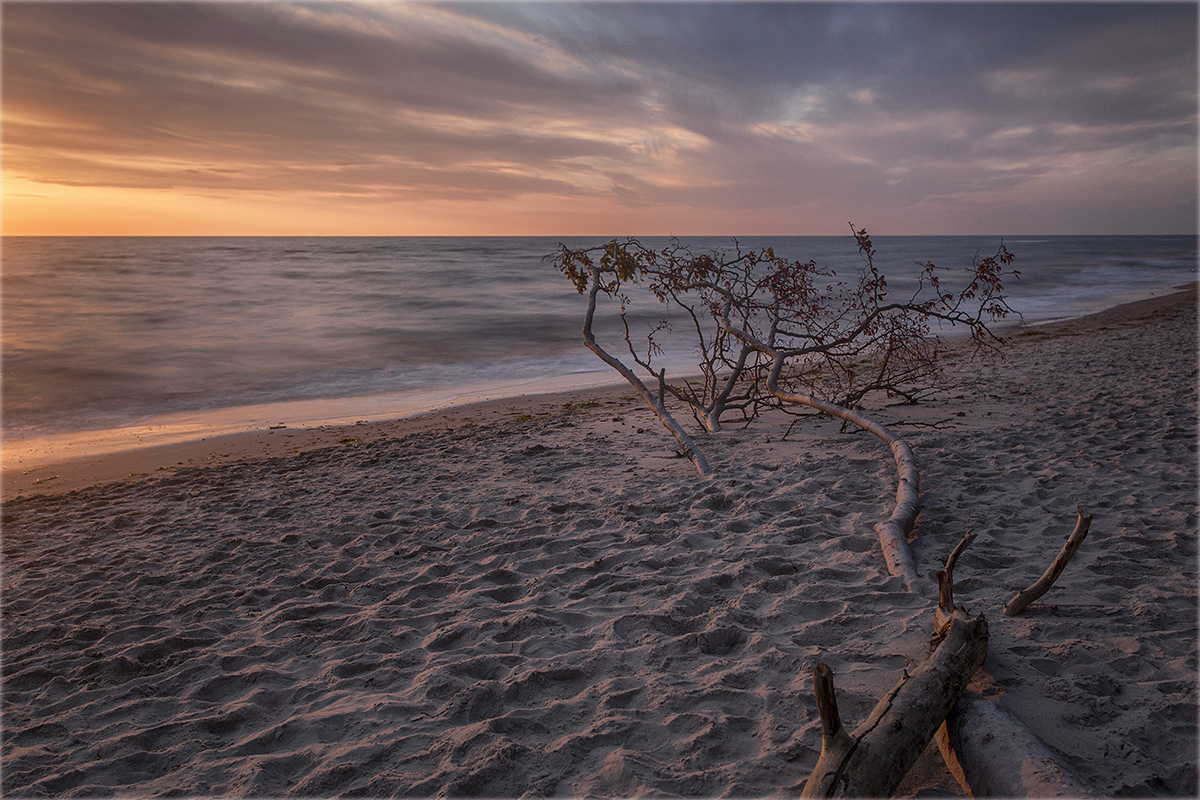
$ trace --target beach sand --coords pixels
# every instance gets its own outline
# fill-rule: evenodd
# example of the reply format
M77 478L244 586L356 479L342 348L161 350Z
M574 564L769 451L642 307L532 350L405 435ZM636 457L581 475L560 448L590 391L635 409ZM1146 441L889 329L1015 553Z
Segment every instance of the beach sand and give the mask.
M948 372L960 385L923 407L867 409L907 437L922 466L924 507L911 546L929 590L911 594L887 574L872 525L891 513L896 471L885 445L820 418L771 417L700 438L717 472L700 480L657 421L623 388L493 402L421 418L314 431L277 431L65 465L6 485L3 527L3 793L7 796L134 794L144 796L778 796L796 793L817 759L820 737L809 675L818 659L834 668L842 718L853 729L927 646L933 625L933 572L969 528L979 535L955 568L956 600L990 620L990 653L973 686L1029 725L1096 794L1194 796L1197 791L1197 329L1195 292L1191 291L1013 335L1005 361L953 358ZM1039 576L1071 532L1078 504L1094 515L1090 536L1053 590L1017 618L1002 616L1004 602ZM962 792L929 751L900 792L912 797Z

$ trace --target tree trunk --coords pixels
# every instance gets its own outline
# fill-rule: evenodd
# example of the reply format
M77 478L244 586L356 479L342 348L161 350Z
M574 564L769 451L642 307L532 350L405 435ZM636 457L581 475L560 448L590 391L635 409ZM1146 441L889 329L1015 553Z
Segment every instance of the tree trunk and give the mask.
M749 355L758 351L748 344L743 343L736 362L720 391L716 392L704 417L706 428L711 432L716 432L721 429L720 418L726 409L729 399L737 385L744 369ZM717 382L715 366L711 365L714 386Z
M906 674L897 685L880 700L868 719L851 734L846 733L837 714L831 669L819 663L814 671L814 683L822 725L822 749L817 764L804 787L801 797L883 797L891 794L932 738L986 656L988 636L987 622L982 616L972 619L959 609L955 614L947 633L935 650L910 674Z
M951 772L973 797L1082 797L1095 796L1061 762L1058 758L1032 731L993 702L968 693L960 699L937 734L938 746Z

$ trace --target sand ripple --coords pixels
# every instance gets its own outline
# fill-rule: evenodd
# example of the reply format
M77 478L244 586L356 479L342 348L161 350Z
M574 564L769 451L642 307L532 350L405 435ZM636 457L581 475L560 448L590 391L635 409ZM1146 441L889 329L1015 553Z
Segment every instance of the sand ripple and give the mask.
M768 795L792 791L814 764L820 738L807 674L818 657L836 671L843 717L856 724L911 659L921 659L932 623L929 607L886 574L870 525L889 514L894 477L887 453L873 440L815 421L781 443L784 421L710 437L716 477L699 482L636 405L624 399L598 408L417 435L356 441L294 457L178 471L163 478L7 503L4 532L3 789L6 794L279 795ZM1023 718L1102 793L1190 793L1196 791L1196 361L1193 311L1180 305L1176 319L1127 320L1022 336L1012 364L959 366L981 389L930 409L956 425L911 434L927 483L914 555L928 575L969 526L981 533L957 570L959 599L993 620L985 690ZM1005 600L1039 574L1071 528L1076 502L1095 514L1093 533L1055 591L1016 620L998 615Z

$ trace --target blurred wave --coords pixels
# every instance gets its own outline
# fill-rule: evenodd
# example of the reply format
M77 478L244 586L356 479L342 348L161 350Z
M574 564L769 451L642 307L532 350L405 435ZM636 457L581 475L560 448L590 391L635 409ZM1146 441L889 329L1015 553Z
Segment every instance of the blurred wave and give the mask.
M438 389L480 389L518 376L532 380L607 372L581 345L580 328L585 302L547 260L561 239L506 237L259 238L155 237L4 237L2 278L3 428L12 437L113 426L173 411L223 408L282 400L420 392ZM1028 322L1079 315L1196 279L1196 238L1186 236L1119 236L1111 237L1014 237L1004 240L1016 256L1021 279L1009 285L1012 302ZM1000 236L911 237L874 237L880 265L899 294L917 262L959 267L995 252ZM773 245L778 254L830 266L844 274L862 264L849 237L744 237L743 250ZM691 237L684 241L696 251L732 245L728 237ZM690 362L687 344L670 348L668 367L684 371ZM656 319L657 308L652 302L633 307L634 328ZM561 240L576 247L603 243L599 238ZM643 238L650 247L668 243L666 237Z

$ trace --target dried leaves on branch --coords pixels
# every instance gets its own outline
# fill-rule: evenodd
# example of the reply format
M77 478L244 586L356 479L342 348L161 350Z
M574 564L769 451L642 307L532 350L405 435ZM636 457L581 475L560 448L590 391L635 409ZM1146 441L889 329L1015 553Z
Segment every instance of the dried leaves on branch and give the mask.
M872 392L914 403L943 381L938 362L943 344L934 327L964 326L977 347L991 347L999 342L988 326L1012 313L1002 288L1014 256L1002 245L992 257L976 258L967 269L942 269L929 262L917 266L914 287L898 299L891 296L886 278L874 265L876 253L867 231L850 226L862 263L850 279L842 279L831 269L778 256L773 248L743 251L735 240L732 250L695 254L677 241L660 250L648 248L634 238L583 249L560 246L553 263L590 300L584 324L585 344L634 386L681 444L702 475L710 471L699 449L665 408L667 396L683 403L706 430L717 431L729 413L750 421L764 409L799 403L830 413L830 406L853 410ZM663 336L685 332L698 356L698 381L669 381L661 364ZM594 322L600 297L616 303L628 363L597 341ZM663 315L640 336L630 328L631 289L641 286L661 304Z

